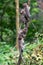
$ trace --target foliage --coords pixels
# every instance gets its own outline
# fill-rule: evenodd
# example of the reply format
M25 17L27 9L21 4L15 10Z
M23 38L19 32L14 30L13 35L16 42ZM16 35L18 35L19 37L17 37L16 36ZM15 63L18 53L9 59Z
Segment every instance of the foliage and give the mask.
M11 0L5 0L7 1L3 0L0 2L0 11L1 15L0 13L1 20L0 18L1 22L1 26L0 27L1 27L2 39L5 43L6 42L9 41L10 44L10 42L11 41L11 43L14 43L14 41L16 38L17 37L13 34L17 34L16 33L15 29L16 30L15 20L15 16L14 15L16 14L15 9L14 3L15 4L14 0L13 1ZM11 39L12 39L13 40L11 40Z
M15 42L16 38L16 22L15 24L16 18L15 20L16 16L15 18L16 12L16 10L14 9L16 9L14 0L13 1L11 0L12 1L8 0L4 1L6 0L3 1L3 0L0 2L0 13L2 17L1 16L1 27L0 25L2 34L2 39L4 42L13 43ZM31 8L30 12L31 10L31 20L29 21L31 21L27 35L25 40L28 41L34 40L32 39L35 38L35 33L37 33L37 32L41 34L43 33L43 21L42 23L43 20L41 19L39 19L38 14L39 12L40 14L39 8L37 8L38 4L37 4L36 0L31 0L30 4ZM21 8L23 3L26 2L27 2L27 0L23 1L25 0L20 0L20 8ZM6 4L7 2L7 6ZM4 13L3 14L3 12L4 12ZM4 16L2 16L2 15L3 15ZM29 39L28 40L28 38L29 38ZM11 41L11 39L12 39L12 40Z
M28 42L27 44L29 44L25 46L27 47L24 48L23 56L22 54L23 62L20 64L23 65L27 65L25 64L30 65L35 65L33 64L38 65L36 64L40 65L38 64L43 65L43 42L39 40L36 45L36 43L31 44L31 46ZM16 48L9 45L5 45L7 44L4 42L2 43L1 41L0 46L0 65L16 65L17 61L18 61L19 53L16 49Z
M0 42L0 65L16 65L17 61L18 61L19 53L15 47L16 42L15 44L16 40L16 5L14 1L15 0L0 0L0 39L1 37ZM25 39L25 46L24 51L22 56L23 58L23 63L22 61L21 65L43 65L43 14L42 16L43 12L41 9L37 8L38 6L37 1L35 0L31 0L30 4L31 8L30 12L31 14L30 24L29 27L26 38ZM22 4L25 2L27 2L27 0L19 0L20 8L22 8Z

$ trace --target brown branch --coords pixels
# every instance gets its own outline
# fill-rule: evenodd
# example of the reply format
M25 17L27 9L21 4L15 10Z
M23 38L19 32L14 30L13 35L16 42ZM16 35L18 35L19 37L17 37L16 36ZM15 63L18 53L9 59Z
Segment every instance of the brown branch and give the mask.
M16 6L16 47L18 50L18 38L19 26L19 0L15 0Z

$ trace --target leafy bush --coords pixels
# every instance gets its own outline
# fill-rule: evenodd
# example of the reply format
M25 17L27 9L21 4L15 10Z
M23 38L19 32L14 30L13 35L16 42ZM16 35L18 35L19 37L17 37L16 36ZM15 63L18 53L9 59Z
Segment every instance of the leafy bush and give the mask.
M43 42L39 40L36 42L38 43L34 42L33 44L27 43L27 45L25 45L24 51L22 56L23 60L21 64L22 65L35 65L33 64L38 65L40 65L38 64L43 65ZM16 65L18 61L19 55L19 53L16 48L10 45L6 45L6 43L5 42L1 42L0 45L0 65Z

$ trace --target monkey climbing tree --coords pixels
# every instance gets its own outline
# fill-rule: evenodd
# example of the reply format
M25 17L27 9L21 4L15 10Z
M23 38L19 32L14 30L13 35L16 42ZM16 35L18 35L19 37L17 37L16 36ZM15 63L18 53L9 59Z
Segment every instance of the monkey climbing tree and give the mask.
M16 43L19 49L19 54L20 52L19 59L17 65L20 65L22 60L22 55L24 47L24 40L26 36L27 30L28 32L29 25L28 25L30 17L30 0L27 2L29 3L25 3L24 2L23 7L20 12L20 23L22 23L23 23L24 27L22 30L21 26L20 28L21 24L20 25L19 27L19 23L19 0L14 1L16 2L16 27L17 33L17 37L16 42L18 43Z

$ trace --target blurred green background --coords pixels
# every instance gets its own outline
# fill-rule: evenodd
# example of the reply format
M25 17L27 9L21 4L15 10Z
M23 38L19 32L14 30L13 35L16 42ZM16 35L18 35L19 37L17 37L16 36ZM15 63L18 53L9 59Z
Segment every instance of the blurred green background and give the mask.
M18 61L19 53L15 47L16 43L16 5L14 0L0 0L0 65L16 65L17 61ZM25 39L25 44L27 44L27 45L24 50L23 55L23 60L25 61L20 64L23 65L43 65L43 6L41 4L43 4L42 0L40 4L40 1L40 0L39 1L35 0L31 0L30 3L30 7L31 7L30 11L31 17L30 22L31 22L28 30L27 35ZM19 1L20 7L21 8L22 8L22 4L26 2L28 2L28 0L21 0Z

